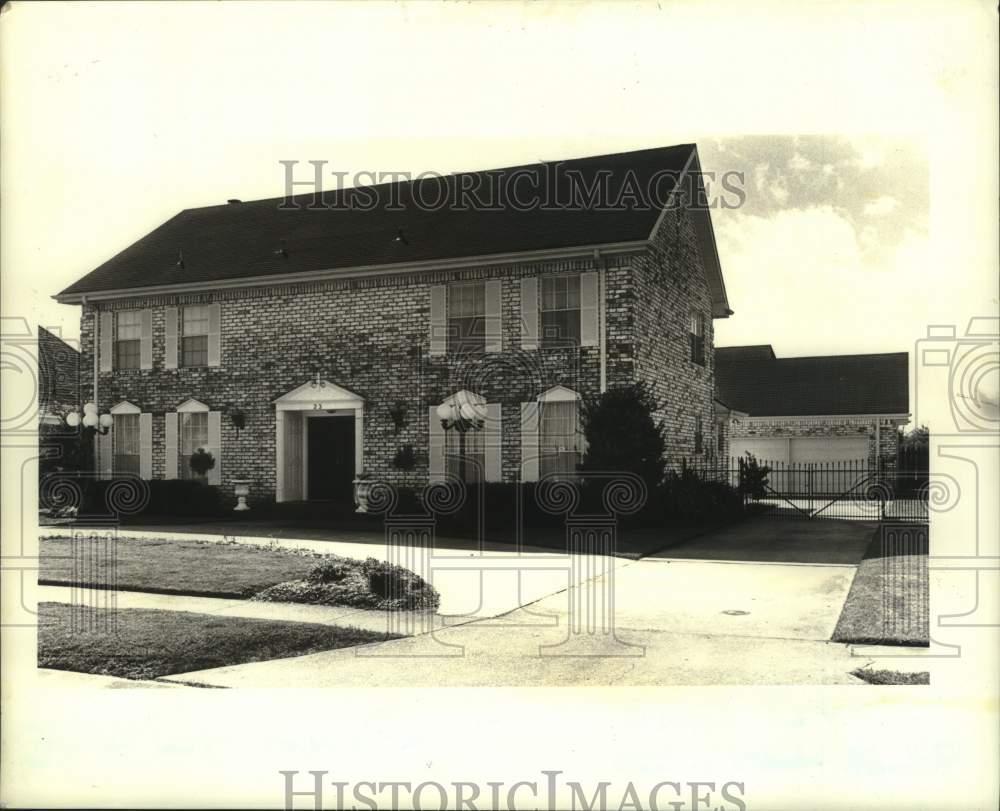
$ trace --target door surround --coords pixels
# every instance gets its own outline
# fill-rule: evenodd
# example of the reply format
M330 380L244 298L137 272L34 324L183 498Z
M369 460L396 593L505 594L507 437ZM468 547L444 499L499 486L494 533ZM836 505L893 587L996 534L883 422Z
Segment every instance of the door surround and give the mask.
M302 385L274 400L276 431L276 502L293 500L295 494L286 492L285 420L290 419L301 420L305 430L305 420L322 416L353 416L355 435L355 476L363 472L363 423L364 399L353 392L329 381L318 378ZM304 499L308 491L304 486L307 480L307 430L302 431L303 452L300 457L303 468L301 492L297 496Z

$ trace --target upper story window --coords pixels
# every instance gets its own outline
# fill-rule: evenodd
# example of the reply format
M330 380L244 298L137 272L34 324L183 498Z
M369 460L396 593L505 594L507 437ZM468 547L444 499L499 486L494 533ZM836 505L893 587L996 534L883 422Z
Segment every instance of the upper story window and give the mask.
M183 308L182 327L181 365L187 367L208 366L208 348L210 323L209 306L205 305L187 306Z
M141 321L142 313L138 310L126 310L117 312L116 319L115 368L122 369L139 369L141 362Z
M691 361L700 365L705 365L705 318L703 314L699 313L691 313L689 332L690 346L690 357Z
M541 314L542 346L574 346L579 344L581 332L580 301L580 274L541 276Z
M448 288L447 322L448 348L449 352L480 352L485 350L486 314L486 296L485 283L481 282L451 284Z

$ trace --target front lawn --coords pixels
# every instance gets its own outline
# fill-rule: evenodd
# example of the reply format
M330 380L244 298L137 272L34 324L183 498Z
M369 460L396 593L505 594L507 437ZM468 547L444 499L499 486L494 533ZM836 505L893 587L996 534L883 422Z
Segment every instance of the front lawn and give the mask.
M295 656L391 639L393 635L356 629L297 622L283 622L147 609L117 609L110 614L88 607L47 602L39 604L38 667L137 679L147 679L229 665Z
M898 526L882 525L875 532L865 555L859 566L833 636L833 641L849 643L929 646L929 598L927 525Z
M149 540L117 539L112 555L106 542L84 538L79 539L44 537L40 541L40 562L39 583L43 585L93 585L100 588L112 583L121 590L234 598L245 598L278 583L303 579L319 563L333 557L307 551L260 547L204 540ZM74 544L93 544L93 550L74 549Z

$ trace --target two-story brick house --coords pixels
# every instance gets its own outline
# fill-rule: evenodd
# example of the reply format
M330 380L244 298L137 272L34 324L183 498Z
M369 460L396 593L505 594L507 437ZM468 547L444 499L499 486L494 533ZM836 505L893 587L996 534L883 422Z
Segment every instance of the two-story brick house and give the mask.
M194 449L206 447L217 460L208 480L229 490L233 479L251 478L254 496L285 501L347 497L356 473L415 486L454 471L459 432L445 429L437 412L442 403L466 403L483 427L465 434L466 476L509 482L573 467L582 450L578 416L580 399L621 383L646 379L662 404L670 455L691 455L713 447L713 319L730 315L707 206L695 204L701 189L697 149L682 146L371 186L185 210L59 294L56 300L82 305L82 389L116 420L99 450L101 472L112 477L118 458L149 478L192 477L187 461ZM479 189L472 203L464 190Z

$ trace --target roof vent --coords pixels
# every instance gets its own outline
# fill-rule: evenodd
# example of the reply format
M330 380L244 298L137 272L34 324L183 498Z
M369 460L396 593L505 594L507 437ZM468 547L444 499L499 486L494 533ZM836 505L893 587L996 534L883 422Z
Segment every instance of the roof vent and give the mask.
M394 243L408 245L409 241L406 237L402 229L397 229L397 233L393 240Z
M227 200L228 205L229 204L238 204L242 203L242 200L234 198L232 198Z
M183 250L179 250L178 259L176 263L175 262L175 267L179 269L183 269L186 267L183 255Z

